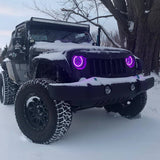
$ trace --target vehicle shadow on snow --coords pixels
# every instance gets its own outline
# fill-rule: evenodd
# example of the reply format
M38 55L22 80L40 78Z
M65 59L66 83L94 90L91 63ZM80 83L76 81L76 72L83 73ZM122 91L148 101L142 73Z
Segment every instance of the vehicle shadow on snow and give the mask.
M77 143L88 146L93 145L99 145L103 144L107 145L109 144L124 145L124 144L128 145L128 143L132 143L133 145L139 143L148 141L149 142L148 138L152 136L157 136L160 132L160 128L159 121L155 121L157 120L146 116L142 111L142 117L135 119L127 119L122 117L118 115L106 113L107 112L103 109L91 109L82 111L73 114L73 119L71 127L69 131L65 137L60 141L56 142L59 144L64 144L65 142L70 143L77 144Z

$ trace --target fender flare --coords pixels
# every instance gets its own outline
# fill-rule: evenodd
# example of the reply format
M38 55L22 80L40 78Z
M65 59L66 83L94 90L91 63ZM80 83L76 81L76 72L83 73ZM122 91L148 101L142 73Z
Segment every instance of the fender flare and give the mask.
M55 66L61 68L69 75L73 74L72 73L71 67L70 66L68 62L66 61L68 60L51 60L43 58L36 58L38 59L34 59L32 60L32 64L31 68L33 69L29 70L32 72L33 76L33 78L36 78L37 73L40 66L42 65L46 65Z

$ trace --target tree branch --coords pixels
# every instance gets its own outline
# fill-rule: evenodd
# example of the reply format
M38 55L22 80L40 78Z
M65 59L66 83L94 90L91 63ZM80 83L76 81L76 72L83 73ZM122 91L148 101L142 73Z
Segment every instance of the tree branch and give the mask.
M95 5L97 14L97 16L98 18L99 17L99 13L98 6L96 0L94 0ZM99 25L99 20L97 17L97 25L98 23Z
M33 0L34 8L32 8L32 9L42 13L51 17L56 20L61 20L58 18L59 17L54 15L53 10L52 12L46 8L45 9L41 9L40 6L39 8L35 0Z
M88 20L93 21L97 19L106 18L113 17L113 15L108 15L104 16L101 16L90 19ZM89 21L87 20L83 20L85 21L78 21L78 23L84 23ZM97 24L98 24L98 23L97 22Z
M121 12L121 11L116 8L115 7L112 2L111 0L101 0L101 1L104 5L107 9L108 7L108 9L113 15L119 24L120 25L121 25L123 29L123 33L126 34L130 33L129 32L128 27L128 19L127 15L126 15L122 13ZM118 1L120 0L116 0Z
M110 40L113 45L114 46L120 48L118 47L122 47L114 41L108 34L104 28L104 27L99 24L96 23L91 20L83 15L77 12L76 12L73 10L63 8L62 11L65 12L70 12L83 18L84 19L97 27L101 28L101 29L109 40Z
M75 4L77 8L83 15L84 17L86 13L79 7L80 2L79 5L77 1L77 0L72 0L74 4Z

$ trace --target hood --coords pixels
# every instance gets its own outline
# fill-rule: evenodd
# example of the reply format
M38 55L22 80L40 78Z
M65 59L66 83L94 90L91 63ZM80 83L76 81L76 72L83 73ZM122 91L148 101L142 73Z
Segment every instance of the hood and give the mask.
M42 52L43 53L36 57L35 58L35 59L40 58L52 60L59 60L66 59L66 53L70 51L75 50L87 51L87 53L91 52L92 53L96 53L107 52L111 51L115 53L120 53L128 50L118 48L106 47L93 46L91 43L83 43L79 44L73 43L64 43L60 41L55 41L54 43L48 42L37 42L31 47L34 49L38 52Z

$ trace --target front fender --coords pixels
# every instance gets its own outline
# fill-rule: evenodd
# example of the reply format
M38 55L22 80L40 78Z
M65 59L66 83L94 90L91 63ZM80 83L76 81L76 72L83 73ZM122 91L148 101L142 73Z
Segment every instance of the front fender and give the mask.
M38 71L41 70L45 71L46 69L46 72L48 68L52 73L53 73L56 67L57 70L57 68L61 69L65 72L66 72L69 77L73 77L70 75L72 75L72 71L70 66L67 60L66 59L62 60L51 60L43 58L36 58L32 60L32 68L31 66L32 70L31 68L33 74L33 78L36 78L37 74Z

